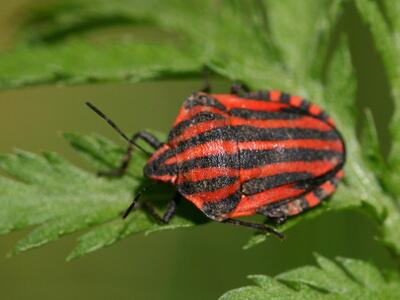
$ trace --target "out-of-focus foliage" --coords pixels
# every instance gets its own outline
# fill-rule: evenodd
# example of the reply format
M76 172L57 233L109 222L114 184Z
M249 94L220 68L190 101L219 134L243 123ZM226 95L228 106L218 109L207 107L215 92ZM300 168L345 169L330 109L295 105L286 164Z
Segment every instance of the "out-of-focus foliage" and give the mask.
M22 45L10 52L0 56L0 87L22 87L28 85L43 83L64 83L73 84L89 82L112 81L137 81L154 78L174 76L193 73L200 68L200 64L194 54L190 50L186 51L169 43L139 43L135 41L122 41L117 44L94 45L86 41L78 39L57 44L50 47Z
M382 1L384 12L379 9L378 5L375 1L365 0L357 0L356 3L360 13L364 20L369 26L377 49L381 55L390 84L392 95L395 102L395 108L390 126L391 133L393 138L391 150L387 162L387 171L383 172L381 178L384 184L385 189L395 198L399 201L400 189L399 183L400 181L400 175L399 171L400 165L400 76L400 43L399 39L400 25L399 17L400 15L400 4L398 1L386 0Z

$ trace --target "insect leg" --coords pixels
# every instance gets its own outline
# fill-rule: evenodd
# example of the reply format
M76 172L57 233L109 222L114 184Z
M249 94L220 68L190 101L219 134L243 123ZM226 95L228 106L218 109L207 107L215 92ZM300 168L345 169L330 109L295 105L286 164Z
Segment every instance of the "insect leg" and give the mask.
M203 69L203 86L200 91L204 93L210 93L211 91L211 86L209 80L209 69L205 66Z
M162 146L162 142L159 141L155 136L148 132L144 131L140 131L135 133L130 140L134 143L129 144L125 154L122 159L119 167L115 169L109 171L105 171L99 172L99 176L116 177L120 177L124 175L127 171L130 161L132 157L132 154L136 141L140 139L142 140L155 149L155 150Z
M244 221L236 219L226 219L220 222L225 223L227 223L251 228L263 231L264 232L273 234L279 238L283 240L284 236L281 232L278 231L274 228L265 224L256 223Z
M235 83L231 85L230 90L231 94L239 95L240 96L244 94L249 92L250 90L248 86L243 83Z
M176 194L174 198L168 203L165 211L163 215L162 216L157 212L155 208L151 203L147 202L142 203L142 207L160 224L168 224L171 219L176 212L178 205L179 200L180 198L179 194Z

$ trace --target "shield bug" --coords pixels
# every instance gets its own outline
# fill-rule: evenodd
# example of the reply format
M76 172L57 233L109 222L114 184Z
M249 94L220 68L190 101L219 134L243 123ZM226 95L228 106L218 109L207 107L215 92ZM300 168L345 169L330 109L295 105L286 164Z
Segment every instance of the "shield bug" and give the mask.
M339 181L342 177L346 154L344 140L329 115L319 107L299 97L273 90L253 92L234 87L230 94L210 94L203 92L195 93L186 99L181 108L166 141L162 142L150 133L142 131L137 133L130 139L109 119L89 102L88 105L120 133L130 144L119 168L105 175L120 176L126 172L134 147L142 148L136 143L139 138L155 149L144 168L144 175L153 180L171 183L182 197L191 202L208 217L215 221L250 227L272 233L280 237L283 235L268 225L239 220L238 217L260 214L280 224L289 217L300 214L316 206L333 193ZM167 223L176 211L177 203L175 198L169 204L163 216L158 215L151 204L147 202L142 206L161 223ZM126 216L135 206L135 200L124 215Z

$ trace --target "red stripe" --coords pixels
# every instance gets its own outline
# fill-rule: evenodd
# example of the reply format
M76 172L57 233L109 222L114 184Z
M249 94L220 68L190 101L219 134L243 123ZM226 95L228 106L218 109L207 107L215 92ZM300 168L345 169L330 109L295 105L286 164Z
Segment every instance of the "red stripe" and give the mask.
M271 164L264 167L249 169L241 169L240 172L241 181L243 182L255 178L264 177L276 175L285 172L309 172L315 176L319 176L324 174L334 168L334 165L328 161L319 161L307 162L300 161L296 162L286 162Z
M335 167L334 165L328 161L324 161L304 162L301 161L297 162L287 162L271 164L264 168L242 169L240 171L240 176L242 182L255 178L271 176L286 172L308 172L315 176L319 176L328 172ZM197 181L214 178L220 176L238 176L240 170L236 169L211 167L209 168L201 168L193 169L181 174L178 179L178 182L191 181Z
M335 167L332 163L325 161L316 161L312 162L289 162L272 164L265 168L241 169L242 170L216 167L204 168L198 168L190 170L184 173L181 173L178 179L178 183L181 183L185 181L197 181L214 178L220 176L238 176L239 172L242 182L255 178L271 176L286 172L309 172L315 176L319 176L326 173Z
M187 118L188 110L182 107L179 111L177 116L172 126L173 127L174 127L179 123L183 121L183 120Z
M176 178L177 178L176 175L161 175L159 176L155 175L151 175L151 179L160 181L165 182L172 182L170 183L175 184Z
M179 183L188 182L192 182L210 179L221 176L227 176L231 177L235 176L239 176L239 171L238 169L234 169L218 167L212 167L208 168L199 168L190 170L184 173L179 174L178 181L178 185Z
M344 171L342 170L341 170L337 172L335 176L337 179L341 179L344 175Z
M331 194L335 191L335 186L329 181L326 182L319 187L324 191L327 196Z
M276 90L273 90L269 91L269 96L271 101L280 101L281 93L280 91Z
M191 195L186 195L187 198L194 203L199 203L203 204L207 202L217 202L233 194L240 188L240 183L238 179L236 182L229 186L227 186L216 191L204 192Z
M177 154L173 157L165 161L166 164L173 163L174 159L175 161L180 162L196 158L201 157L212 155L225 154L232 154L237 153L238 150L236 141L221 141L217 140L194 146L182 152Z
M204 122L197 124L194 126L190 127L185 130L178 136L171 141L170 142L173 146L180 142L191 138L207 131L216 128L218 128L227 126L227 120L214 120L212 121Z
M257 127L262 128L298 128L311 129L315 129L323 131L329 131L333 128L324 122L309 116L306 116L298 119L288 120L263 120L245 119L238 117L232 117L231 119L232 125L244 125Z
M327 123L334 127L336 127L336 125L334 121L330 116L327 121Z
M226 126L230 124L235 125L245 125L257 127L262 128L294 128L315 129L323 131L333 130L330 126L321 121L316 120L312 117L305 117L300 119L294 120L248 120L240 118L234 117L229 120L216 120L204 122L195 125L186 129L178 136L169 143L175 145L180 142L191 138L212 129Z
M239 142L239 149L244 150L267 150L279 148L303 148L321 150L331 150L339 152L343 152L343 143L339 140L330 141L326 141L315 139L301 139L297 140L292 140L270 141L257 141L243 142Z
M315 192L311 192L307 194L306 193L305 198L307 202L310 207L313 207L319 204L320 202L320 201L317 196L313 193Z
M292 216L301 213L303 210L298 201L294 200L288 203L287 202L288 215Z
M173 125L174 128L178 123L179 123L187 120L191 118L195 115L201 112L210 112L226 116L226 112L224 112L214 107L210 106L195 106L189 109L183 108L179 111L178 116L175 121Z
M262 101L244 98L239 97L235 95L227 94L216 94L212 96L224 105L229 110L237 108L242 109L247 109L261 111L269 111L267 112L279 111L284 108L288 108L290 105L283 103L277 103L266 101Z
M321 109L319 108L320 107L314 104L310 104L309 108L308 109L309 113L313 115L317 116L321 113Z
M238 217L242 216L253 215L257 209L263 206L289 198L295 197L301 195L305 190L294 188L291 183L290 185L281 186L276 188L270 189L260 193L250 196L243 196L241 200L235 210L231 213L230 213L229 217Z
M251 142L239 142L239 150L269 150L279 148L285 149L286 148L301 148L321 150L331 150L339 152L343 151L343 147L341 141L325 141L309 139L297 140L273 141L265 141L261 142L257 141ZM165 161L166 164L171 164L205 156L223 154L228 154L228 155L236 153L238 149L235 141L212 141L192 147L180 153L179 153ZM318 162L309 162L308 168L312 166L314 170L319 166ZM323 162L331 167L333 165L326 162Z
M170 146L168 144L164 144L163 146L154 152L148 161L149 162L151 162L155 160L159 157L166 152L170 150Z
M291 96L290 99L290 105L294 107L298 107L301 106L302 100L303 99L299 96Z

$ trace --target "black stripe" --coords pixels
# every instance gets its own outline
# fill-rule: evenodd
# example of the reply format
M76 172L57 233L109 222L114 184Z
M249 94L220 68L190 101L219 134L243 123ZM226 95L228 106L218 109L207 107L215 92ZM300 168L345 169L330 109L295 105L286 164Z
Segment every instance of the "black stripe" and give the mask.
M168 159L176 155L176 153L177 153L175 148L171 148L171 149L161 154L158 158L151 162L152 165L158 165L162 164Z
M291 107L284 108L279 112L284 113L290 113L296 115L307 115L316 117L326 122L329 118L329 116L323 109L318 116L311 115L309 111L310 102L302 98L302 102L300 103L300 107L294 107L290 105L290 101L291 95L286 93L282 92L279 101L282 103L289 104ZM255 100L270 101L270 96L269 91L261 90L262 91L251 92L244 94L244 98ZM242 118L255 119L262 119L262 117L246 117L246 115L252 114L252 110L248 113L244 113ZM265 118L268 119L273 119L273 115L271 118ZM293 115L293 119L295 118Z
M154 167L153 174L158 175L167 175L176 174L178 167L180 172L186 172L193 169L200 168L217 167L237 169L250 169L256 167L267 166L267 165L281 162L300 161L309 161L338 159L340 162L343 158L343 155L339 152L298 148L291 148L289 149L279 149L259 151L257 150L242 150L240 153L240 164L239 161L239 156L236 154L227 155L225 154L213 155L187 160L180 163L179 166L175 164L171 165L165 165L159 164Z
M308 203L304 197L304 193L303 196L297 196L284 199L280 200L280 201L268 204L258 209L257 210L257 214L258 213L272 219L272 220L281 217L289 216L289 205L293 205L297 206L300 210L300 213L305 211L309 209L309 207Z
M211 192L231 185L237 181L240 178L238 177L222 176L194 182L185 182L177 186L177 188L182 194L186 195L190 195L203 192Z
M312 179L308 179L310 180L300 181L295 183L293 187L297 189L306 190L311 190L317 186L319 185Z
M170 175L174 175L178 174L179 169L177 165L175 164L171 165L167 165L160 163L152 162L147 164L146 164L144 168L144 173L145 177L157 176Z
M317 115L309 113L309 109L310 103L306 100L302 100L300 107L295 107L291 106L287 108L283 108L280 110L282 113L286 113L297 114L299 117L304 115L313 117L317 119L321 120L326 123L330 116L323 110ZM332 127L329 123L328 125ZM290 104L290 99L289 102Z
M182 141L176 148L161 154L159 158L145 166L145 175L150 176L151 174L158 175L170 175L177 174L178 170L177 165L164 166L163 162L177 153L181 153L187 149L210 141L229 140L242 142L247 141L280 140L301 139L311 138L325 140L341 139L335 130L325 132L311 129L279 128L262 129L250 126L227 126L219 128L215 128L185 141ZM251 152L242 151L241 155L243 155L242 162L244 168L247 163L249 169L253 165L263 165L280 161L312 160L337 158L342 161L344 160L344 154L332 151L318 151L310 149L292 149L278 148L280 149L264 151L247 150ZM228 156L223 154L186 161L180 167L187 170L198 167L210 167L208 166L238 168L239 166L237 154ZM246 159L246 155L251 157Z
M281 173L276 175L265 177L252 179L243 183L242 186L242 192L247 195L251 195L259 193L264 191L268 189L274 188L283 185L293 183L297 181L300 181L308 179L313 175L305 172L288 172L286 173Z
M240 167L243 169L248 169L265 165L283 162L300 161L308 161L306 162L321 160L328 160L337 159L339 164L343 159L343 154L335 151L327 150L317 150L305 148L283 148L285 149L262 150L240 150L240 161L241 159Z
M185 172L193 169L200 168L214 167L229 168L239 169L239 160L237 154L228 155L224 154L218 155L212 155L184 161L179 164L168 164L170 165L163 164L162 157L146 165L144 171L145 175L149 177L153 175L157 176L178 174L178 172ZM172 153L167 156L174 156Z
M186 172L190 170L198 168L217 167L239 169L250 169L256 167L267 166L267 165L281 162L300 161L305 161L328 160L337 159L339 165L343 160L344 158L342 153L334 151L308 149L306 148L294 148L265 150L240 150L240 163L238 153L229 155L225 154L213 155L187 160L180 163L179 166L176 164L166 165L157 160L146 165L144 171L146 176L157 175L155 176L168 175L173 175L179 172ZM300 181L295 185L299 187L297 188L306 189L317 184L312 180L307 180L302 182Z
M191 118L187 120L183 121L179 123L174 127L172 129L169 134L168 139L168 140L172 140L174 138L178 136L186 129L191 126L193 126L200 123L215 120L220 120L225 119L225 117L219 114L204 111L199 113L195 115Z
M224 214L226 214L230 212L235 209L241 198L241 193L238 189L235 193L222 200L209 202L205 202L202 208L202 211L210 218L219 220L224 219Z
M303 212L304 211L305 211L309 209L309 207L308 203L304 197L302 197L298 199L300 202L300 206Z
M230 115L234 116L235 117L239 117L245 119L253 119L264 120L275 119L273 120L280 119L285 120L298 119L303 117L303 115L298 113L299 112L288 110L282 110L274 112L262 111L259 110L241 109L236 108L229 111Z
M333 176L335 176L339 170L343 168L343 163L344 165L345 157L343 153L341 156L341 160L330 170L323 174L319 176L314 178L310 178L309 180L301 181L297 182L295 186L296 188L310 190L319 186L323 184L328 181L329 181L336 186L338 182L337 178ZM336 182L336 184L333 183Z
M210 96L204 95L195 94L187 99L184 103L183 106L187 109L189 109L195 106L209 106L214 107L222 111L227 111L226 107L218 101Z
M213 141L221 141L228 140L241 142L252 141L276 141L283 140L306 139L334 140L340 138L336 130L326 131L321 131L313 129L291 128L261 128L250 126L223 126L225 127L214 128L189 139L182 141L172 151L168 151L162 154L158 159L153 162L155 164L159 164L178 153L180 153L192 147Z
M324 121L327 121L329 119L329 115L324 111L323 111L318 115L318 119L319 118Z
M340 138L339 137L335 130L327 131L322 131L314 129L296 128L261 128L250 126L236 126L235 129L238 142L253 141L270 141L285 140L308 139L333 140Z
M242 98L254 100L266 101L270 101L269 92L265 90L260 90L260 91L245 93Z
M333 184L336 188L339 182L339 179L335 177L334 177L330 180L332 184Z
M157 176L164 175L173 175L178 174L178 167L176 164L167 166L163 163L165 160L171 157L175 156L175 150L170 148L159 156L158 158L153 161L147 163L144 168L143 170L145 177Z
M193 169L199 168L216 167L227 168L240 169L239 158L237 154L228 155L224 154L219 155L212 155L185 161L180 163L179 168L180 172L186 172Z
M303 98L299 108L302 110L307 112L308 113L309 113L308 109L309 109L310 104L311 103L306 100L304 99Z
M281 93L280 98L280 100L279 101L283 103L289 104L290 100L290 95L286 93Z
M189 148L212 141L222 140L229 140L241 142L254 141L275 141L284 140L307 139L334 140L340 138L335 130L327 131L321 131L313 129L293 128L261 128L250 126L223 126L225 127L214 128L187 140L180 142L175 149L176 153L180 153Z
M313 191L316 197L321 201L328 196L327 194L322 188L318 187L313 190Z

